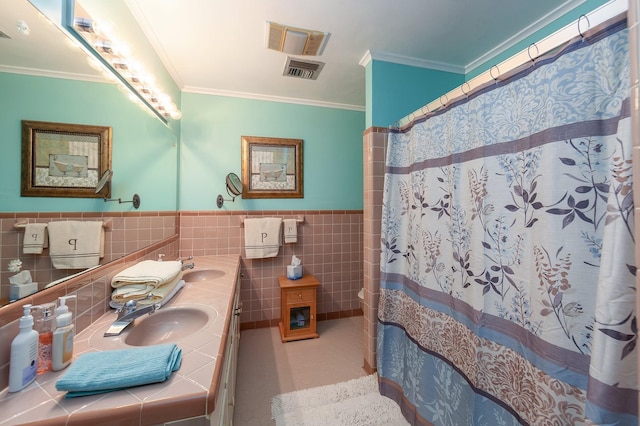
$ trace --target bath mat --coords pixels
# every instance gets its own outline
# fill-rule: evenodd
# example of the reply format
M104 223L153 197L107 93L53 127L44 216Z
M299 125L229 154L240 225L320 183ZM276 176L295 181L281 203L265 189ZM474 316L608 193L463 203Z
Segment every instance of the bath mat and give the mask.
M272 400L272 416L277 426L399 426L409 425L402 415L399 407L393 400L379 394L377 382L377 374L367 376L340 383L277 395Z

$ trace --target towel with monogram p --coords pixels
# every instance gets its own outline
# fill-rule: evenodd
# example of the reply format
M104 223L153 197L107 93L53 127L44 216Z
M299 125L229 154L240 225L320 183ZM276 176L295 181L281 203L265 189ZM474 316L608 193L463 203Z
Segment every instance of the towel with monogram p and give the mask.
M25 226L24 240L23 245L23 254L42 254L44 248L48 248L48 242L47 223L27 223Z
M281 232L282 218L248 218L244 220L245 234L245 251L247 259L276 257L278 253L281 242Z
M100 258L104 256L104 230L102 221L73 221L54 221L48 223L49 240L50 250L50 256L53 266L57 269L84 269L99 265Z

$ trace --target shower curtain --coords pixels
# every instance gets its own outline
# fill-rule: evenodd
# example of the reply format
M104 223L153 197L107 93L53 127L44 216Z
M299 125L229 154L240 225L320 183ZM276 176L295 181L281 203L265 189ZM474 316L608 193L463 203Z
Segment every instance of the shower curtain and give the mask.
M390 130L384 186L381 239L381 284L378 316L377 365L381 393L396 400L410 424L459 425L637 425L637 326L635 308L635 267L629 88L629 50L625 17L620 18L571 41L528 66L415 123L409 128Z

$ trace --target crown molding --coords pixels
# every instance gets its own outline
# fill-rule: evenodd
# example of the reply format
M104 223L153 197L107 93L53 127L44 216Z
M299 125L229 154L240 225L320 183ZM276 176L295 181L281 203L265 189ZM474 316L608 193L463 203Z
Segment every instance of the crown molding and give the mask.
M487 62L526 39L564 15L577 7L587 0L569 0L553 10L538 20L501 43L468 64L464 68L464 73L468 73L472 71L476 68Z
M365 67L373 60L376 60L410 66L461 74L465 74L465 67L445 63L414 58L385 52L368 50L358 64Z
M330 108L357 111L362 112L366 111L365 106L318 101L305 99L284 97L252 93L221 90L187 86L182 89L182 93L189 93L210 95L239 98L268 101L303 105Z
M49 70L19 67L0 65L0 72L3 72L16 74L36 76L41 77L45 77L83 81L104 83L109 81L105 77L85 74L79 74Z

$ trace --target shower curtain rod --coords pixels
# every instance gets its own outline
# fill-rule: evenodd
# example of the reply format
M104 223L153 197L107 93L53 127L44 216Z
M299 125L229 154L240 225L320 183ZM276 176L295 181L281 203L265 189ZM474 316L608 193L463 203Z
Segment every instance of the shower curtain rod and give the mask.
M427 104L392 124L390 128L402 129L411 125L415 120L447 107L449 103L466 97L477 89L493 81L498 81L499 77L529 62L534 62L538 58L566 42L577 36L581 36L590 29L599 25L611 18L628 10L628 0L612 0L582 16L572 23L555 32L538 42L531 44L528 48L523 50L459 86Z

